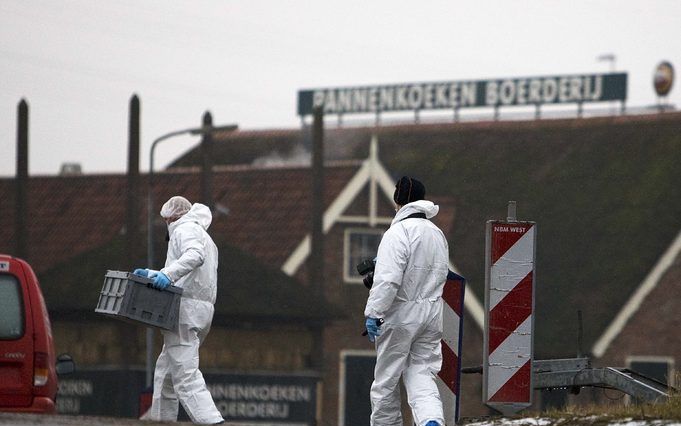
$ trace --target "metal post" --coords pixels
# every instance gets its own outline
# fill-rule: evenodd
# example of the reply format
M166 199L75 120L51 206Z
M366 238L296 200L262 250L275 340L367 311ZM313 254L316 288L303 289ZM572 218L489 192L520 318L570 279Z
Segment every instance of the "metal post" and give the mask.
M312 218L310 271L309 278L312 291L320 301L325 300L324 259L325 255L323 222L324 210L324 144L323 111L321 107L315 107L313 114L312 143L312 161L311 214ZM313 328L313 344L314 354L312 358L313 367L323 372L324 362L323 328L316 324Z
M16 249L16 256L23 258L28 258L27 247L26 217L28 217L27 205L28 169L28 130L29 112L27 100L23 99L18 103L17 114L18 121L17 128L16 199L16 226L15 231Z
M516 210L516 201L509 201L508 203L507 218L507 222L513 222L517 221Z
M125 263L129 268L139 257L139 243L138 239L139 235L139 221L138 217L140 204L139 201L140 196L139 183L140 119L140 102L137 95L133 95L130 100L129 105L129 134L127 192L126 229L126 254Z
M201 202L207 206L208 206L211 211L213 210L212 187L213 149L212 132L207 132L202 135L201 148L202 165L201 178ZM203 116L202 123L204 128L211 128L213 123L212 114L208 111L206 111Z

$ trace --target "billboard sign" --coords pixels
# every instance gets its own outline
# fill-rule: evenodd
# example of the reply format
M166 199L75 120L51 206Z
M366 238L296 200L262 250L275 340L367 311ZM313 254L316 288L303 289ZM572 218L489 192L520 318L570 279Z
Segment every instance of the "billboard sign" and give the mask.
M373 113L383 112L452 109L475 107L489 107L577 103L626 100L627 92L627 73L609 73L607 74L587 74L482 80L411 83L371 86L307 89L298 91L298 115L302 116L311 115L314 107L322 107L325 114Z
M57 410L58 414L107 416L120 417L139 417L139 394L144 388L145 372L141 370L111 369L104 368L98 369L79 369L75 373L60 378L58 393L56 401Z
M317 388L320 378L313 376L293 375L219 374L206 373L204 376L209 390L218 409L226 421L245 426L312 426L317 424Z
M318 392L319 377L311 375L275 374L238 374L204 373L205 381L218 409L227 422L241 426L312 426L317 424ZM61 414L124 417L138 417L143 413L140 396L147 391L144 385L146 373L142 370L113 369L101 368L86 368L60 379L56 410ZM183 421L190 420L181 406L178 420Z

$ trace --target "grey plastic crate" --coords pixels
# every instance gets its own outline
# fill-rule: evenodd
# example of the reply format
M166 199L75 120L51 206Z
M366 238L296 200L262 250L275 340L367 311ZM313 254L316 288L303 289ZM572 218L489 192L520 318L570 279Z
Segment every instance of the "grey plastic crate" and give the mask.
M115 271L110 271L106 273L104 282L95 312L100 313L118 319L167 330L176 330L178 321L180 301L183 289L171 285L163 290L155 289L150 285L154 280L127 272Z

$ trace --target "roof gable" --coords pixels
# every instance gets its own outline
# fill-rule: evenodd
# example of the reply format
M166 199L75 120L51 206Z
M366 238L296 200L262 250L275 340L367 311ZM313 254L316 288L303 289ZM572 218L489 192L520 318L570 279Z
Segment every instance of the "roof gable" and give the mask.
M385 223L386 219L377 217L378 199L388 200L391 205L394 191L396 179L392 178L378 159L378 145L377 138L374 134L371 140L369 158L363 162L361 167L338 196L324 212L323 225L323 230L326 234L335 224L343 219L343 215L354 202L363 189L369 190L369 203L367 217L362 219L368 225L373 225L381 218ZM299 267L307 260L311 251L311 235L307 234L298 244L282 266L282 271L289 275L294 275ZM483 328L484 312L482 306L475 294L471 292L465 294L464 302L466 308L478 327ZM458 269L451 261L451 252L450 254L450 269L458 273ZM446 236L449 230L449 226L441 226ZM387 223L391 223L392 217L388 217ZM451 224L452 220L444 223Z
M609 346L623 330L637 312L651 292L655 290L662 280L665 275L674 265L679 259L681 252L681 230L675 239L629 299L623 306L601 336L595 343L591 352L597 357L600 357L607 351Z

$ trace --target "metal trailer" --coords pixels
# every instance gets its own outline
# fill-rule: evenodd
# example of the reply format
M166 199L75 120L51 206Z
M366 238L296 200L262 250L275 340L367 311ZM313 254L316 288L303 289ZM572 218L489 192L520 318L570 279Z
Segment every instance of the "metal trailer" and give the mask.
M594 386L605 387L622 391L638 401L654 403L666 401L669 396L670 387L666 384L645 376L630 369L610 367L595 368L591 367L590 358L582 358L534 360L532 366L533 384L535 389L573 388L573 392L577 393L581 387Z

